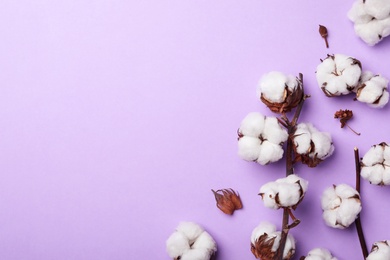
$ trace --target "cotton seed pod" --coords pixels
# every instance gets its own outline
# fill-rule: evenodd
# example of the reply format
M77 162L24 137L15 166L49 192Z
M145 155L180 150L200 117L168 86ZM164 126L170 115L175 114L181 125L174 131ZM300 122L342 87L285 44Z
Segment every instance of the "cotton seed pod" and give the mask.
M319 86L326 96L331 97L339 96L348 94L353 91L358 84L361 73L361 65L360 61L352 57L347 56L342 54L337 54L333 55L329 55L317 66L316 75L317 81Z
M365 42L370 46L372 46L380 42L384 38L390 35L390 2L381 0L365 0L363 1L359 0L354 3L352 7L348 13L348 17L354 24L354 29L356 34Z
M315 167L324 160L333 154L334 150L334 146L330 134L325 132L320 132L310 123L299 123L292 137L293 143L293 148L295 156L295 161L300 161L310 167Z
M360 80L360 83L356 90L356 98L358 101L366 103L371 106L375 108L381 108L387 104L389 100L389 96L388 87L389 80L379 75L374 75L371 71L367 71L362 73Z
M274 209L285 208L291 208L295 209L297 206L303 199L308 187L308 181L301 178L294 174L287 177L278 179L278 180L264 184L260 189L259 194L262 198L266 207Z
M363 157L361 163L361 169L360 173L362 177L370 182L371 184L383 186L384 185L390 185L390 147L384 142L372 146L369 150Z
M223 212L226 214L231 215L233 214L235 210L241 209L243 207L242 204L239 194L237 194L234 190L230 189L221 189L223 190L212 191L215 197L217 203L217 207Z
M361 210L361 202L359 193L353 188L348 185L344 184L334 185L328 188L324 191L322 195L321 202L323 213L323 218L326 224L331 227L336 228L343 229L348 227L354 222Z
M373 244L371 251L366 260L381 260L390 259L390 240L383 240L385 241L380 241Z
M328 250L324 248L315 248L310 251L306 257L301 257L300 260L337 260L337 258L332 256L331 252Z
M177 260L209 260L214 255L217 250L217 246L214 240L202 227L195 223L191 222L181 222L176 229L176 231L170 236L166 242L166 246L168 254L172 259Z
M280 72L273 71L264 75L260 80L257 90L257 94L261 101L272 111L276 113L281 113L288 112L299 104L303 97L303 91L302 84L301 80L295 77L290 75L286 75Z
M276 230L276 226L268 222L262 222L252 231L251 240L251 250L256 259L267 260L274 260L278 249L280 245L281 232ZM295 252L295 241L293 237L288 233L285 246L283 253L283 259L287 260L291 259Z
M276 117L268 117L256 112L251 112L243 120L238 131L238 155L243 159L249 161L254 161L262 165L263 165L280 160L283 156L284 151L282 147L283 143L287 140L288 136L287 131L281 127Z

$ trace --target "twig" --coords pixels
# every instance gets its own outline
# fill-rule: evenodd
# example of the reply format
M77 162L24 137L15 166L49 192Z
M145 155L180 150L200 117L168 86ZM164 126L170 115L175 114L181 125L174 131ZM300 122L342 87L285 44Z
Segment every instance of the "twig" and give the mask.
M366 259L369 253L368 252L368 251L365 239L364 234L362 227L360 216L360 214L359 214L355 222L355 224L357 231L364 259ZM360 194L360 169L359 152L357 147L355 147L354 150L355 159L356 177L356 189L359 194Z

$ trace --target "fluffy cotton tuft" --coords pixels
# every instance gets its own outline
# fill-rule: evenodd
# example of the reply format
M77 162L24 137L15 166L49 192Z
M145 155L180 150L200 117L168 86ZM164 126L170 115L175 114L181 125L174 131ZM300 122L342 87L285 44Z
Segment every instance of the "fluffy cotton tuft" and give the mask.
M361 210L361 202L359 193L353 188L348 185L344 184L334 185L328 188L324 191L321 199L321 203L323 211L323 218L326 224L331 227L336 228L343 229L348 227L354 222Z
M363 157L361 164L361 171L360 173L362 177L370 182L371 184L383 186L384 185L390 185L390 148L384 141L382 143L372 146L369 150Z
M295 209L297 205L301 202L307 190L308 186L308 182L294 174L287 177L279 179L273 182L266 183L260 188L259 195L261 195L263 201L265 206L269 208L275 209L284 208L291 208Z
M276 226L268 222L262 222L252 231L251 240L251 250L255 257L259 259L273 259L275 256L280 244L281 232L276 230ZM295 251L295 241L293 237L289 234L288 234L283 254L283 259L288 260L294 255ZM264 258L265 255L269 258Z
M287 140L288 136L287 131L282 128L275 117L266 117L261 114L256 112L252 112L245 117L241 123L238 133L238 155L243 159L249 161L254 161L262 165L265 165L269 163L278 161L283 157L284 151L282 147L283 143Z
M308 165L310 167L314 167L327 158L333 154L334 150L334 146L330 134L325 132L320 132L310 123L299 123L293 137L293 147L296 158L296 160Z
M315 248L310 251L306 257L300 258L303 260L337 260L337 258L332 256L332 255L329 250L328 250L324 248Z
M217 247L214 240L202 227L195 223L191 222L181 222L176 229L176 231L168 238L166 242L166 246L168 254L172 259L176 259L179 257L183 260L209 260L213 254L217 251Z
M257 95L263 103L265 103L270 110L277 113L288 112L293 108L297 106L303 97L302 81L291 75L286 75L280 72L273 71L264 75L260 80L257 90Z
M358 101L366 103L371 106L375 108L381 108L387 104L389 100L389 96L388 87L389 80L379 75L374 75L371 71L367 71L362 73L359 86L358 86L356 91L357 93L356 97Z
M331 97L349 94L353 91L358 84L361 73L361 65L360 61L352 57L346 55L340 54L333 55L329 55L317 66L316 75L317 81L319 86L322 90L326 96Z
M376 44L389 35L390 35L390 1L386 0L359 0L354 3L352 7L348 13L348 17L354 24L354 29L356 34L365 42L370 46L372 46Z
M366 260L379 260L390 259L390 240L383 240L385 241L380 241L373 244L371 251Z

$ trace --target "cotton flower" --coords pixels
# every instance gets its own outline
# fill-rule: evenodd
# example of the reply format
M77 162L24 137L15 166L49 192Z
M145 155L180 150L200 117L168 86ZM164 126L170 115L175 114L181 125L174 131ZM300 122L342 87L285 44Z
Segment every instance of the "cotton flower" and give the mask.
M354 24L354 29L356 34L365 42L369 45L372 46L376 44L389 35L390 35L390 1L386 0L359 0L354 3L352 7L348 13L348 17Z
M353 188L345 184L341 184L339 185L334 185L330 187L325 190L322 196L321 202L323 211L323 218L326 224L331 227L336 228L343 229L348 227L354 222L361 210L361 202L359 193Z
M379 75L375 75L371 72L367 71L362 73L359 86L356 88L357 97L356 97L358 101L366 103L373 107L377 108L381 108L387 104L389 100L389 93L387 89L389 80Z
M361 171L360 173L363 178L367 180L372 184L379 185L390 185L390 148L384 141L382 143L372 146L369 150L363 157L361 164Z
M251 240L251 250L254 255L257 259L266 260L274 260L278 249L280 245L281 233L280 231L276 231L276 226L268 222L262 222L252 231ZM283 259L286 260L291 259L295 252L295 241L293 237L288 233L285 246L283 253Z
M272 71L262 77L259 83L257 90L257 94L263 103L265 103L270 110L277 113L288 112L293 108L297 106L303 97L302 81L295 77L290 75L286 75L280 72Z
M275 209L284 208L291 208L295 209L300 202L303 198L307 190L308 182L294 174L287 177L279 179L274 182L270 182L263 185L260 189L259 195L261 195L263 201L265 206L269 208Z
M324 248L315 248L310 251L306 257L301 257L301 259L299 260L337 260L337 258L332 256L332 255L329 250L328 250Z
M195 223L191 222L181 222L176 229L176 231L170 236L166 242L166 246L168 254L172 259L177 260L209 260L213 254L217 251L217 247L214 240L202 227Z
M282 158L284 152L282 146L288 137L287 131L279 125L277 118L273 117L268 117L256 112L252 112L244 118L238 131L238 153L241 158L248 161L255 161L261 165L265 165L271 162L276 162Z
M212 191L215 197L217 203L217 207L223 212L228 215L232 215L235 210L243 208L242 203L240 197L234 190L230 189L221 189L223 190Z
M308 123L299 123L293 137L293 147L296 158L296 161L300 161L310 167L314 167L333 154L334 150L332 139L329 133L323 132L319 132L312 124Z
M317 66L316 75L317 81L319 86L325 94L326 96L331 97L348 94L355 89L358 84L361 73L361 65L360 61L352 57L347 56L342 54L337 54L333 55L329 55Z
M390 259L390 240L383 240L385 241L380 241L373 244L375 245L373 245L370 253L366 259L367 260L381 260Z

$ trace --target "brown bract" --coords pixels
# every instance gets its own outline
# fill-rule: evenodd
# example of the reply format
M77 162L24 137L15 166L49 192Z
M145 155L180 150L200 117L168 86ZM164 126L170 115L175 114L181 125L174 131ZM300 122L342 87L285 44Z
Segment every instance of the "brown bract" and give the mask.
M274 244L276 237L269 238L267 233L265 233L259 237L255 242L255 244L251 243L251 251L256 258L256 259L265 260L275 260L277 251L272 251L272 248ZM294 254L294 250L290 250L287 254L287 255L282 258L285 260L289 260Z
M217 204L216 204L219 209L226 214L231 215L232 215L235 210L243 208L242 203L239 194L237 194L234 190L230 189L221 189L223 190L212 191L215 197Z
M290 112L293 108L297 107L299 103L300 103L304 96L302 85L302 83L300 79L298 79L298 85L294 91L289 90L288 86L286 84L285 86L283 98L283 102L272 102L268 100L261 94L260 100L273 112L277 113L281 113Z

